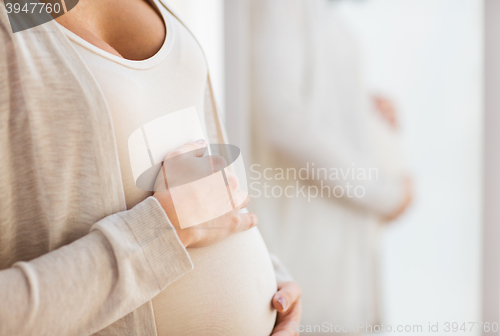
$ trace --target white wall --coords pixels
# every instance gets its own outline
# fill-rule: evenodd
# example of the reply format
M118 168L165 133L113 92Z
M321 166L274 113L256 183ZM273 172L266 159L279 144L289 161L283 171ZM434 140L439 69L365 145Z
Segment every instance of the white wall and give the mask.
M498 205L500 201L500 118L500 106L500 1L494 0L485 0L485 6L485 121L485 140L484 157L485 161L484 178L484 223L483 242L484 246L483 257L483 320L500 320L500 209Z
M370 85L390 95L395 101L401 113L404 147L414 173L416 188L414 205L406 215L385 231L383 242L383 260L382 267L385 323L395 324L440 322L440 330L444 322L463 322L480 321L481 276L482 140L482 0L366 0L338 2L340 12L359 37L365 52L366 75Z

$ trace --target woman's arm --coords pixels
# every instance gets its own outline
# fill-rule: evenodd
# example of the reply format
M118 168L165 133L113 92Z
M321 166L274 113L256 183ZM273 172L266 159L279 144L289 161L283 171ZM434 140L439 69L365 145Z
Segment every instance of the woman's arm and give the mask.
M182 245L160 204L151 197L130 210L111 215L93 225L90 233L68 245L30 261L16 263L11 268L0 271L0 335L86 335L91 334L111 324L153 298L158 293L193 267L188 254Z

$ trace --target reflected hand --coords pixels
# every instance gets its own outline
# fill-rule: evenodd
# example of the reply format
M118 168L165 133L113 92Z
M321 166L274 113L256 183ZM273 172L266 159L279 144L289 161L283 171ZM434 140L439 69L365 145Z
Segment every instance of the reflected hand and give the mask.
M413 183L411 178L410 177L406 177L404 181L404 198L402 204L398 207L396 211L389 215L384 218L384 222L389 222L394 220L401 216L408 208L411 204L413 199Z
M388 99L381 96L374 95L373 99L376 109L384 120L388 122L388 123L394 130L398 129L397 113L393 103Z
M301 294L301 290L298 284L294 282L282 282L278 284L278 290L272 300L272 305L277 311L277 318L275 327L272 333L272 336L292 336L299 335L299 332L292 332L291 323L295 322L297 326L300 324L302 308L300 298Z

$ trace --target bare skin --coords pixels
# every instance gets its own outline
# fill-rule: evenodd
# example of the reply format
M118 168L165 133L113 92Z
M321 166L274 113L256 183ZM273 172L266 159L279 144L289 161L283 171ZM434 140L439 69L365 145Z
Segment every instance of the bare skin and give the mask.
M299 326L302 312L301 301L301 290L297 283L293 282L282 282L278 284L278 291L274 296L271 303L278 313L275 327L271 336L294 336L299 335L299 332L293 332L292 326Z
M87 0L80 0L77 6L66 14L56 19L58 23L95 46L116 56L132 60L143 60L151 57L161 48L166 35L166 29L163 21L154 8L146 0L126 0L122 1L108 0L91 1Z
M391 100L379 95L372 96L376 110L381 116L393 129L393 130L397 130L399 126L398 121L396 108L395 107Z

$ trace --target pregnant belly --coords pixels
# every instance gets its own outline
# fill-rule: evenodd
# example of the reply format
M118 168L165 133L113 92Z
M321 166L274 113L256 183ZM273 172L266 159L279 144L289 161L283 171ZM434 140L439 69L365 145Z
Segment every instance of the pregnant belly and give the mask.
M188 335L269 336L275 323L276 313L270 304L276 289L275 275L267 249L258 229L254 228L247 231L236 234L217 244L209 247L188 249L194 265L194 269L175 282L153 299L153 307L159 336L174 335Z

